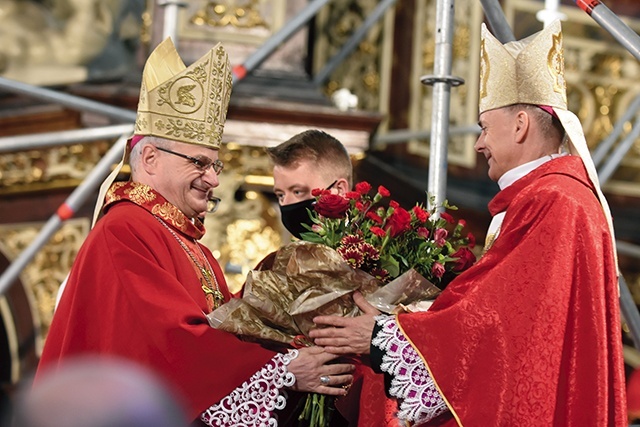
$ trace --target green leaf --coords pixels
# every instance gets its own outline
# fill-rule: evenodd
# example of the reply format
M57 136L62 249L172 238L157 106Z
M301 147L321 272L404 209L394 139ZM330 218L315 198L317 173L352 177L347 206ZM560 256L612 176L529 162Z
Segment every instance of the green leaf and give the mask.
M386 257L381 256L380 260L381 262L381 267L388 271L391 277L397 277L399 274L399 264L397 260L390 256L386 256Z
M314 243L324 244L325 243L323 237L313 232L305 232L300 234L301 238L306 241Z

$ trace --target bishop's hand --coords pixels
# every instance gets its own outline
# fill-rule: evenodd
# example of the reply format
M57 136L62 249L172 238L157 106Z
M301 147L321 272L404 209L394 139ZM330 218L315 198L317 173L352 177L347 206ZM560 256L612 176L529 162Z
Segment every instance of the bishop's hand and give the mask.
M346 395L348 387L353 381L353 377L352 373L355 368L352 364L346 363L330 363L339 357L335 354L331 354L321 347L315 346L299 348L299 356L292 360L288 366L288 371L294 374L296 378L296 382L291 388L298 391L312 392L337 396Z
M368 354L370 350L371 338L375 323L375 316L381 314L377 309L368 303L360 293L356 292L354 295L354 301L362 311L362 315L355 317L318 316L313 319L315 324L320 327L309 332L309 335L314 341L316 345L324 347L327 352L338 354Z

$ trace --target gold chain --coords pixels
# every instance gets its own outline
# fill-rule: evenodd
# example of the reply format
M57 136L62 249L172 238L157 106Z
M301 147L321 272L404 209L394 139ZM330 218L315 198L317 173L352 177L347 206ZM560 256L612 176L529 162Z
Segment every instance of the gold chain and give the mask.
M183 249L199 270L206 281L208 285L202 284L202 288L205 294L205 295L212 294L214 301L214 308L217 308L224 303L224 297L219 288L218 282L212 267L203 251L194 238L194 243L199 250L209 268L209 271L200 263L190 249L176 233L158 216L154 215L154 216L172 235L178 242Z

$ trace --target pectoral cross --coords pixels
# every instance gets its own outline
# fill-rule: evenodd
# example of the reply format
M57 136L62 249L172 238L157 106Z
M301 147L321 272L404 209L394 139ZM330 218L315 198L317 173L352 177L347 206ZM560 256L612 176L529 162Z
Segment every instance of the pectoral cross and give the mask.
M204 268L200 268L201 273L206 280L206 284L201 280L202 289L206 295L212 295L214 300L214 308L217 308L224 303L224 296L218 289L214 289L211 285L214 279L211 272Z

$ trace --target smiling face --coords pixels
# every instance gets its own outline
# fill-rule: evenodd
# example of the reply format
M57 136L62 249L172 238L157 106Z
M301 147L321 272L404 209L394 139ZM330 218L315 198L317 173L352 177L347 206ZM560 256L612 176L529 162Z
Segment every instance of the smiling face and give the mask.
M518 129L516 119L516 114L508 109L502 108L483 112L480 116L479 124L481 128L481 132L474 146L475 150L483 154L487 160L489 167L488 175L491 180L496 181L506 172L520 165L521 155L521 148L517 141L516 133Z
M157 157L157 167L153 187L171 203L180 209L189 219L206 213L208 197L212 190L219 185L218 176L211 166L204 173L200 170L189 160L170 153L161 151L156 148L148 147L154 150ZM218 159L218 151L204 146L174 142L169 149L176 152L193 157L204 156L214 161Z

